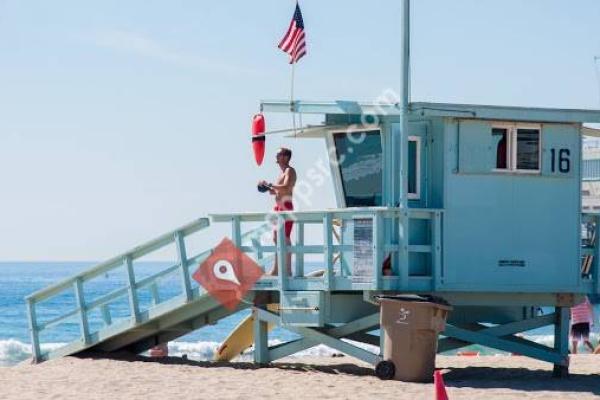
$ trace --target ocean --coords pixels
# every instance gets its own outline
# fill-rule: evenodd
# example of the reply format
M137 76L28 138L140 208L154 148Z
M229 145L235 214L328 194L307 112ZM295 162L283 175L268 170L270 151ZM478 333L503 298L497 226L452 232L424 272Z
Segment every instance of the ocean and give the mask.
M31 357L30 341L24 297L38 290L69 277L94 265L90 262L49 262L45 263L29 262L0 262L0 366L10 366L15 365ZM215 325L206 327L178 339L169 344L170 355L176 356L187 355L190 359L201 360L210 360L221 342L242 319L248 315L250 311L244 310L220 321ZM44 337L44 348L57 347L75 337L79 328L77 323L68 324ZM552 343L551 326L529 332L525 336L544 344ZM270 336L271 342L276 343L293 339L297 335L282 329L275 329ZM166 263L154 262L146 262L135 267L144 271L144 275L156 273L165 267ZM98 281L92 289L96 294L109 292L114 283L109 275L103 280ZM331 355L336 351L321 345L299 354L304 355L324 356ZM54 314L59 315L67 310L68 302L58 301L52 305ZM499 351L472 346L472 350L476 350L484 354L495 354ZM599 339L598 324L595 325L593 336L594 344ZM595 305L596 321L600 316L600 305ZM173 293L178 290L177 282L173 282ZM251 355L243 355L242 359L250 359ZM123 302L122 307L124 312L127 304ZM100 321L91 320L92 325ZM166 297L170 297L167 289ZM93 298L95 293L90 293Z

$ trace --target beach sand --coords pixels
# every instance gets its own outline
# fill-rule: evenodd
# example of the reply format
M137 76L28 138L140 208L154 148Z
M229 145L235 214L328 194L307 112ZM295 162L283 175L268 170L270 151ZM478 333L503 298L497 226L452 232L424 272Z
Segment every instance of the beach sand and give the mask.
M69 357L36 365L23 364L9 368L0 368L0 398L9 400L48 399L106 399L110 400L123 399L165 400L172 399L260 399L282 398L357 399L434 399L433 384L414 384L392 381L382 381L373 376L373 370L367 365L349 357L329 358L287 358L266 368L256 368L250 363L216 364L188 361L172 358L148 361L141 357L110 359ZM571 359L571 377L567 379L553 379L550 365L523 357L498 356L484 357L438 357L437 367L442 368L450 399L588 399L600 397L600 356L578 355Z

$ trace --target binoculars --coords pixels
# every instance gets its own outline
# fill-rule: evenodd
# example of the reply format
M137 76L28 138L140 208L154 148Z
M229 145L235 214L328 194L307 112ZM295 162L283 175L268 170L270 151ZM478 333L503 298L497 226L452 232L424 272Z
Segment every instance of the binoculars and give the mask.
M272 189L272 184L259 184L257 187L257 188L260 193L265 193Z

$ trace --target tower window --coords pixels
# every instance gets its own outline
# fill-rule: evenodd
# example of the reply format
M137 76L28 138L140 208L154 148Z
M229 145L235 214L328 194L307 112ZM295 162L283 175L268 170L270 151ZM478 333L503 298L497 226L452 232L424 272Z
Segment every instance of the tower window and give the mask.
M492 126L492 135L496 156L495 171L502 171L530 173L536 173L541 171L541 127L538 125L502 125Z

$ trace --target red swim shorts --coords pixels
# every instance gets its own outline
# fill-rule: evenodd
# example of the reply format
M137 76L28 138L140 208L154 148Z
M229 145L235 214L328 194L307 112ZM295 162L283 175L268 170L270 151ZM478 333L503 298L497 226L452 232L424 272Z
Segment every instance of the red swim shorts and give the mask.
M282 203L277 203L274 208L273 211L277 212L286 211L293 211L294 209L293 203L291 201L287 201ZM290 220L286 220L284 224L285 235L288 240L291 236L291 234L294 222ZM276 234L276 229L274 229L274 239L276 240L277 235Z

